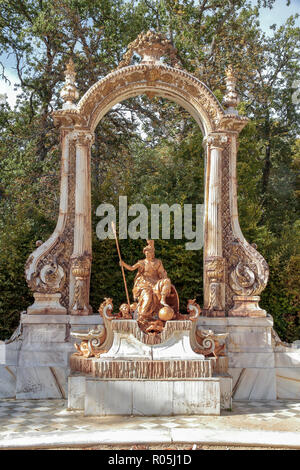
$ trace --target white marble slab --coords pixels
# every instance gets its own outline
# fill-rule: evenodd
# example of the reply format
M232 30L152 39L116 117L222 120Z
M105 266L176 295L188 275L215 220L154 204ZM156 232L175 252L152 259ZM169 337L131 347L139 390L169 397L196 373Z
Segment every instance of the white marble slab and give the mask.
M85 316L69 315L55 315L51 314L47 315L29 315L22 312L20 319L23 324L57 324L86 325L95 325L104 323L102 317L98 314Z
M222 376L218 376L218 377L220 381L220 408L226 410L231 410L232 408L232 379L228 374L228 377Z
M168 340L161 344L155 345L151 347L152 351L152 356L154 360L167 359L180 359L185 360L194 359L198 360L205 359L203 355L194 352L191 347L190 337L188 331L178 331L173 334Z
M69 322L69 315L56 315L52 314L46 315L39 314L33 315L27 315L29 314L22 313L20 317L20 320L22 324L65 324Z
M232 398L234 398L234 392L236 384L238 380L243 369L244 368L228 368L228 374L229 372L231 379L232 377Z
M86 383L86 378L83 376L70 376L68 379L68 409L71 410L84 409L85 405Z
M274 353L272 352L261 353L257 352L235 353L230 352L228 353L229 363L229 367L234 368L271 368L275 366Z
M51 343L64 342L66 341L67 331L65 324L32 324L28 325L23 325L23 339L24 343Z
M276 368L276 375L277 397L279 399L293 399L300 400L300 368L290 367L292 368Z
M66 368L56 367L18 367L17 370L16 399L55 398L66 398L66 376L68 371Z
M282 368L285 367L289 368L291 367L295 367L300 369L300 350L292 350L289 352L275 352L275 363L276 367Z
M189 415L193 414L208 415L220 415L220 378L215 378L204 381L174 381L173 400L173 415Z
M133 397L132 386L133 382L129 381L103 381L88 379L86 381L85 408L84 413L87 416L124 415L131 415L133 408Z
M108 380L92 379L86 378L85 399L85 415L90 416L121 415L140 415L151 416L156 415L165 416L185 414L220 415L220 379L216 377L215 378L188 380ZM69 387L73 388L72 378L69 382ZM69 394L73 395L73 391L69 389Z
M5 364L5 345L4 341L0 341L0 364Z
M55 346L53 351L46 350L48 351L41 350L33 351L23 350L20 356L18 365L26 367L49 366L56 366L63 367L63 366L67 367L69 362L69 356L68 351L63 351L55 350ZM70 353L75 351L71 350Z
M5 355L5 365L10 366L17 366L20 355L20 352L22 344L22 340L17 340L10 343L6 344L5 345L5 351L4 349Z
M235 400L276 400L276 387L275 368L253 368L235 369L229 368L228 372L233 378L233 394L232 398Z
M271 333L271 328L267 328L263 327L262 328L254 327L239 327L229 327L228 329L229 335L226 342L228 352L273 352L272 338Z
M0 365L0 398L14 398L16 394L16 367L12 366L2 365Z
M132 415L144 415L149 416L154 415L158 416L163 415L173 415L173 402L171 398L173 395L173 382L169 381L135 381L132 385Z
M89 325L89 327L93 326L94 325L103 324L103 320L100 314L95 314L93 315L84 316L68 315L68 317L67 315L69 324L72 325L72 329L73 328L77 325Z
M174 332L171 337L161 344L151 345L145 344L140 341L132 334L114 331L113 343L108 352L101 355L101 359L130 360L141 360L145 359L162 360L167 359L188 360L192 359L201 360L205 359L203 355L196 353L192 350L188 331L183 330Z
M199 317L197 323L198 326L204 326L208 327L211 326L211 328L216 327L224 327L236 326L247 327L273 327L273 319L271 315L267 315L267 317L255 317L257 318L246 317Z
M143 343L135 338L134 334L129 334L114 332L113 344L112 345L108 352L101 355L101 359L116 359L120 360L125 359L135 360L148 359L152 359L152 350L151 346Z

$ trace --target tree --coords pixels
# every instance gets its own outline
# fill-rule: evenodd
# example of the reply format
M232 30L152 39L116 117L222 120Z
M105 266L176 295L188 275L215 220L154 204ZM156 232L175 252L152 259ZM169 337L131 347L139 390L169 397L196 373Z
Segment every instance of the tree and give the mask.
M210 87L221 101L224 91L224 73L226 67L231 61L236 71L241 99L240 112L249 115L253 121L242 132L238 161L240 221L243 231L250 242L256 242L271 266L270 282L263 296L265 307L273 315L283 337L294 340L299 333L297 284L299 277L294 268L298 258L296 238L299 228L297 209L299 194L295 189L299 155L299 143L297 139L298 109L292 101L293 83L299 72L299 30L292 19L275 31L271 38L264 36L259 27L259 5L272 6L274 0L252 2L245 0L171 0L95 0L1 0L0 5L0 53L13 55L20 82L17 107L13 110L0 104L1 140L0 159L0 282L2 293L0 308L0 333L4 338L16 326L20 311L30 304L30 295L23 276L23 266L27 257L33 250L37 239L46 239L52 231L57 218L59 177L59 137L51 116L52 110L62 107L59 92L64 78L63 71L70 56L75 61L78 88L81 96L90 86L117 66L127 46L142 30L159 29L173 41L183 66ZM93 209L101 202L114 201L118 194L128 194L129 201L199 203L203 181L196 176L203 170L200 130L188 113L176 105L159 98L150 100L142 95L119 104L106 115L98 126L93 154ZM92 307L97 308L104 295L113 295L117 301L123 301L122 278L115 270L118 263L114 246L111 240L100 243L95 236L91 292ZM186 253L177 241L161 241L156 245L172 277L179 283L183 299L196 294L201 299L200 253L193 252L189 271L186 262ZM129 263L140 257L143 240L121 242L121 248ZM7 72L3 62L2 75ZM138 62L140 57L134 56L133 61ZM103 267L103 255L107 262Z

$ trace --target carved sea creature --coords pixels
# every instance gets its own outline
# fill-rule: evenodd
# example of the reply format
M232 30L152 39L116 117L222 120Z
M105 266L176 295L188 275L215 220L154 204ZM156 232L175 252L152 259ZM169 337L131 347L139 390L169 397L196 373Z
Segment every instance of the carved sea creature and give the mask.
M105 298L105 300L101 303L98 312L99 310L99 314L104 318L102 319L106 319L111 320L116 317L112 314L113 308L112 298Z
M210 330L201 329L197 329L196 334L196 339L199 346L196 351L197 352L202 354L205 356L210 356L217 357L225 355L225 341L229 333L223 333L217 334Z
M95 329L91 329L89 332L71 332L71 336L77 339L82 339L80 344L75 343L74 345L79 355L83 356L88 358L96 356L99 351L100 346L103 344L106 338L106 329L103 325L98 325Z
M164 328L164 322L160 320L155 320L146 323L144 331L148 334L150 335L154 335L158 334L162 332Z

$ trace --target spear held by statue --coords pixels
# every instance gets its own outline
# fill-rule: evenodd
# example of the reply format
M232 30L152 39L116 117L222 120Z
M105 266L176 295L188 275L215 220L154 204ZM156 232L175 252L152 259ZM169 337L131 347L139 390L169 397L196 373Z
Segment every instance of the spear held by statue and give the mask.
M130 308L130 303L126 280L124 271L124 267L123 267L121 255L119 245L117 236L116 229L114 222L111 223L111 224L113 232L115 237L116 245L119 257L122 274L124 283L127 300L128 305Z

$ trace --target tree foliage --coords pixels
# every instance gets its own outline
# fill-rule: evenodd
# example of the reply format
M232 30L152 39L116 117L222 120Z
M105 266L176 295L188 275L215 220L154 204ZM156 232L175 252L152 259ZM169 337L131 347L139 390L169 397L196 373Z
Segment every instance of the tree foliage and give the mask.
M297 18L290 17L282 27L274 26L269 37L263 33L259 24L259 6L272 7L274 1L215 0L0 0L0 72L3 78L7 77L7 60L14 64L19 81L17 106L13 110L7 105L0 105L1 144L0 149L0 337L6 338L18 324L19 313L31 303L31 295L24 280L23 269L26 258L33 250L37 239L46 240L55 226L59 199L59 136L50 113L63 105L59 95L66 63L71 56L76 66L78 87L81 95L93 84L117 66L128 44L142 31L150 28L162 31L169 37L177 49L182 65L211 88L221 101L224 91L224 73L227 65L232 62L238 79L238 90L241 97L239 112L250 117L251 121L241 134L238 158L238 201L241 227L249 242L255 242L270 265L270 281L262 296L262 304L274 318L276 327L282 338L291 341L299 337L299 191L297 178L299 174L299 108L294 101L296 81L299 77L299 29L296 25ZM117 204L118 195L128 195L128 203L203 203L203 159L201 131L187 112L175 104L159 98L152 99L141 96L123 102L113 108L98 125L92 160L93 212L102 201ZM161 257L173 282L178 288L183 306L188 298L202 299L202 251L185 251L183 242L160 240L157 244L157 255ZM125 299L115 246L112 240L98 241L94 229L91 301L95 311L104 296L114 296L116 306ZM133 262L141 256L144 240L123 240L120 245L126 262ZM98 220L93 215L93 229ZM134 278L128 274L129 286Z

